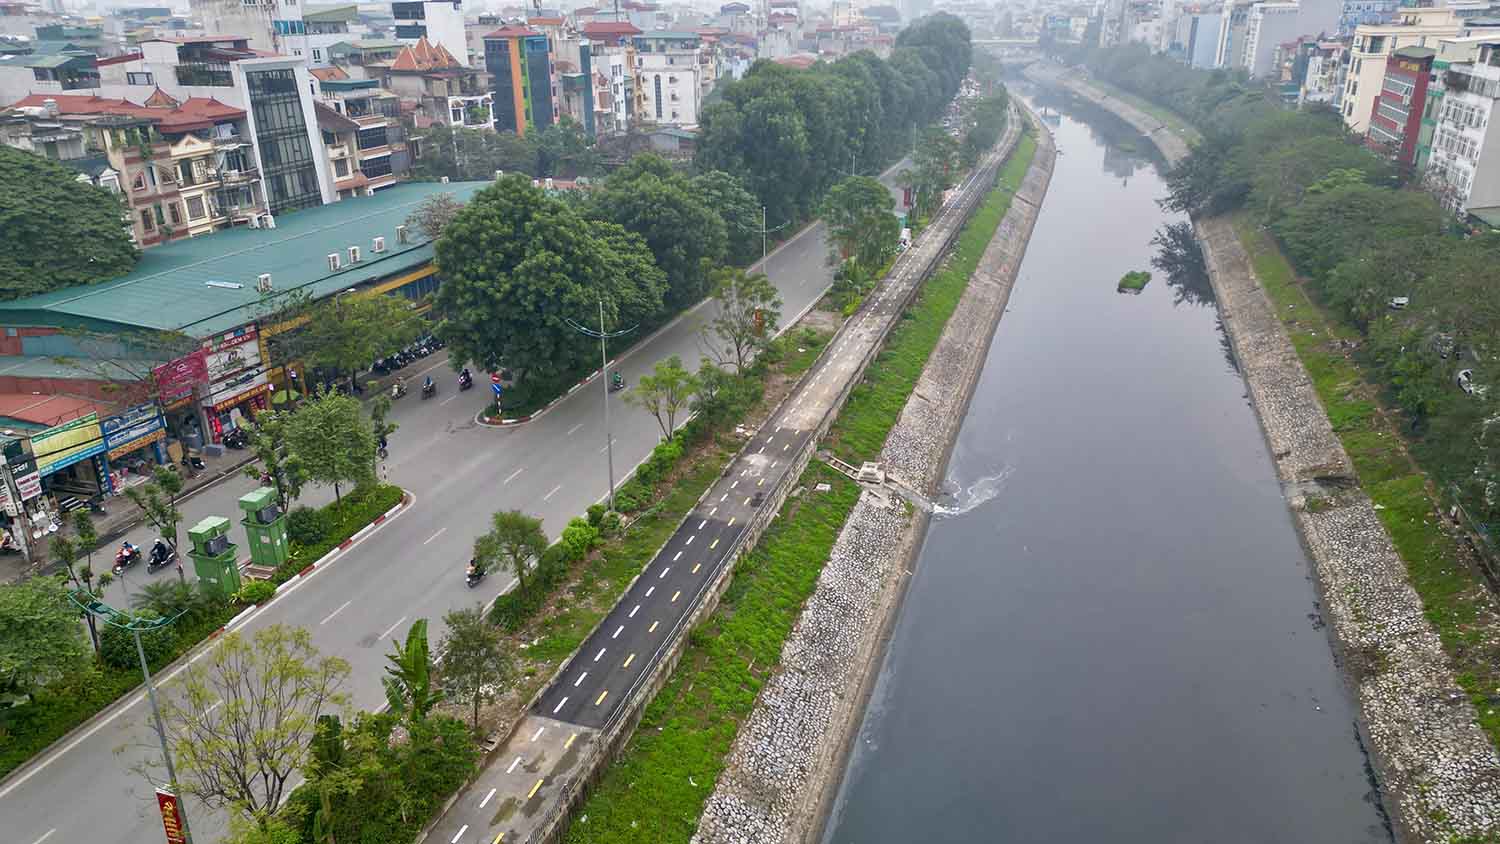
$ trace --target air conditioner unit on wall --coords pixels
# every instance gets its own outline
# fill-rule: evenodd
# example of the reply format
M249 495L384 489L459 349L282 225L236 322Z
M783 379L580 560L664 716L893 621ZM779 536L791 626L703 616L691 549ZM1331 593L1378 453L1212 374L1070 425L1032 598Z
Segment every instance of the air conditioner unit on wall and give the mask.
M273 290L272 281L272 276L268 273L263 273L258 276L257 283L257 290L263 294L269 293Z
M360 262L361 255L360 248L357 246L350 246L347 248L348 262L352 264Z
M337 271L341 269L342 263L340 255L337 253L330 253L326 256L327 260L329 271Z
M396 229L398 243L405 244L409 242L408 226L404 225L398 225Z
M377 254L383 253L386 249L386 244L384 236L378 236L373 238L372 247L372 253Z

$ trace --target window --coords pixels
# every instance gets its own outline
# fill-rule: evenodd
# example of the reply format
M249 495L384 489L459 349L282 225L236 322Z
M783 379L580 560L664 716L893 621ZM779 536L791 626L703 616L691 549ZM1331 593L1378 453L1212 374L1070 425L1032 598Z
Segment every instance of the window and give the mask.
M357 145L360 150L366 150L386 146L388 143L386 127L380 126L359 130L357 138Z
M327 131L322 132L323 141L326 146L332 146L337 144L337 139L334 133Z
M140 218L142 226L147 233L152 232L155 228L155 222L151 211L148 209L140 212Z
M349 168L347 159L342 158L335 161L335 171L336 177L341 179L347 177L349 174Z
M127 84L132 85L155 85L153 74L146 72L127 72Z
M450 122L455 125L462 125L464 122L464 111L462 106L453 106L450 110Z
M203 218L206 214L205 204L204 199L200 196L194 196L187 199L186 204L186 208L189 219L195 220Z
M314 61L319 62L323 61L322 52L320 48L312 48L312 56Z
M396 2L391 5L393 17L399 20L425 20L425 11L423 2Z
M184 186L190 186L195 184L193 162L189 161L183 161L178 164L177 170L178 180Z
M382 156L377 158L361 162L361 169L366 176L372 179L387 175L392 172L391 156Z
M144 170L136 174L132 181L132 189L136 191L144 191L147 186Z
M181 224L181 216L178 204L174 202L167 205L168 212L168 216L172 225L176 226Z

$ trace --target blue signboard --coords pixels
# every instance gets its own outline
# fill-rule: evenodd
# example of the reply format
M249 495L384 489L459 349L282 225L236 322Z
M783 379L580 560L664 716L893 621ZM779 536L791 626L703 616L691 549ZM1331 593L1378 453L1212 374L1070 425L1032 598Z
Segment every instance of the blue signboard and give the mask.
M114 456L119 448L149 437L163 430L164 422L155 405L147 403L132 408L117 415L104 420L101 424L105 448Z

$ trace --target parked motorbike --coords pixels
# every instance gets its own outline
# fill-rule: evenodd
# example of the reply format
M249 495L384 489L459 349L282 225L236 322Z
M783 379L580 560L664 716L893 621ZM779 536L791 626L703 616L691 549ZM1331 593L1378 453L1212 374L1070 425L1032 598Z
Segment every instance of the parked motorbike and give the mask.
M133 546L122 546L117 552L115 563L113 567L113 572L118 575L131 566L139 562L141 558L141 553L139 549Z
M370 370L377 375L386 375L392 370L389 362L389 358L382 358L375 361Z
M248 435L242 428L237 428L224 435L222 442L225 447L236 450L244 450L248 445Z
M202 471L206 469L206 465L199 457L192 455L185 455L181 463L183 467L192 471Z

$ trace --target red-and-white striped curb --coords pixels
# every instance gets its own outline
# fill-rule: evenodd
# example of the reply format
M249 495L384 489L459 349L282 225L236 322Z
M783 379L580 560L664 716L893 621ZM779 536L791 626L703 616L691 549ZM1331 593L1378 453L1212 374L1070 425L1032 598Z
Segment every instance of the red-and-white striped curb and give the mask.
M496 419L485 415L482 411L476 414L476 423L488 427L504 427L526 423L538 418L546 413L600 375L605 370L601 369L594 371L587 376L570 387L562 394L556 397L542 408L526 416ZM609 365L615 364L618 360L610 360Z
M349 538L314 562L301 569L297 574L277 586L278 595L283 588L310 574L319 567L326 565L335 557L362 539L370 532L407 506L405 496L401 502L384 512L369 524L362 528Z

